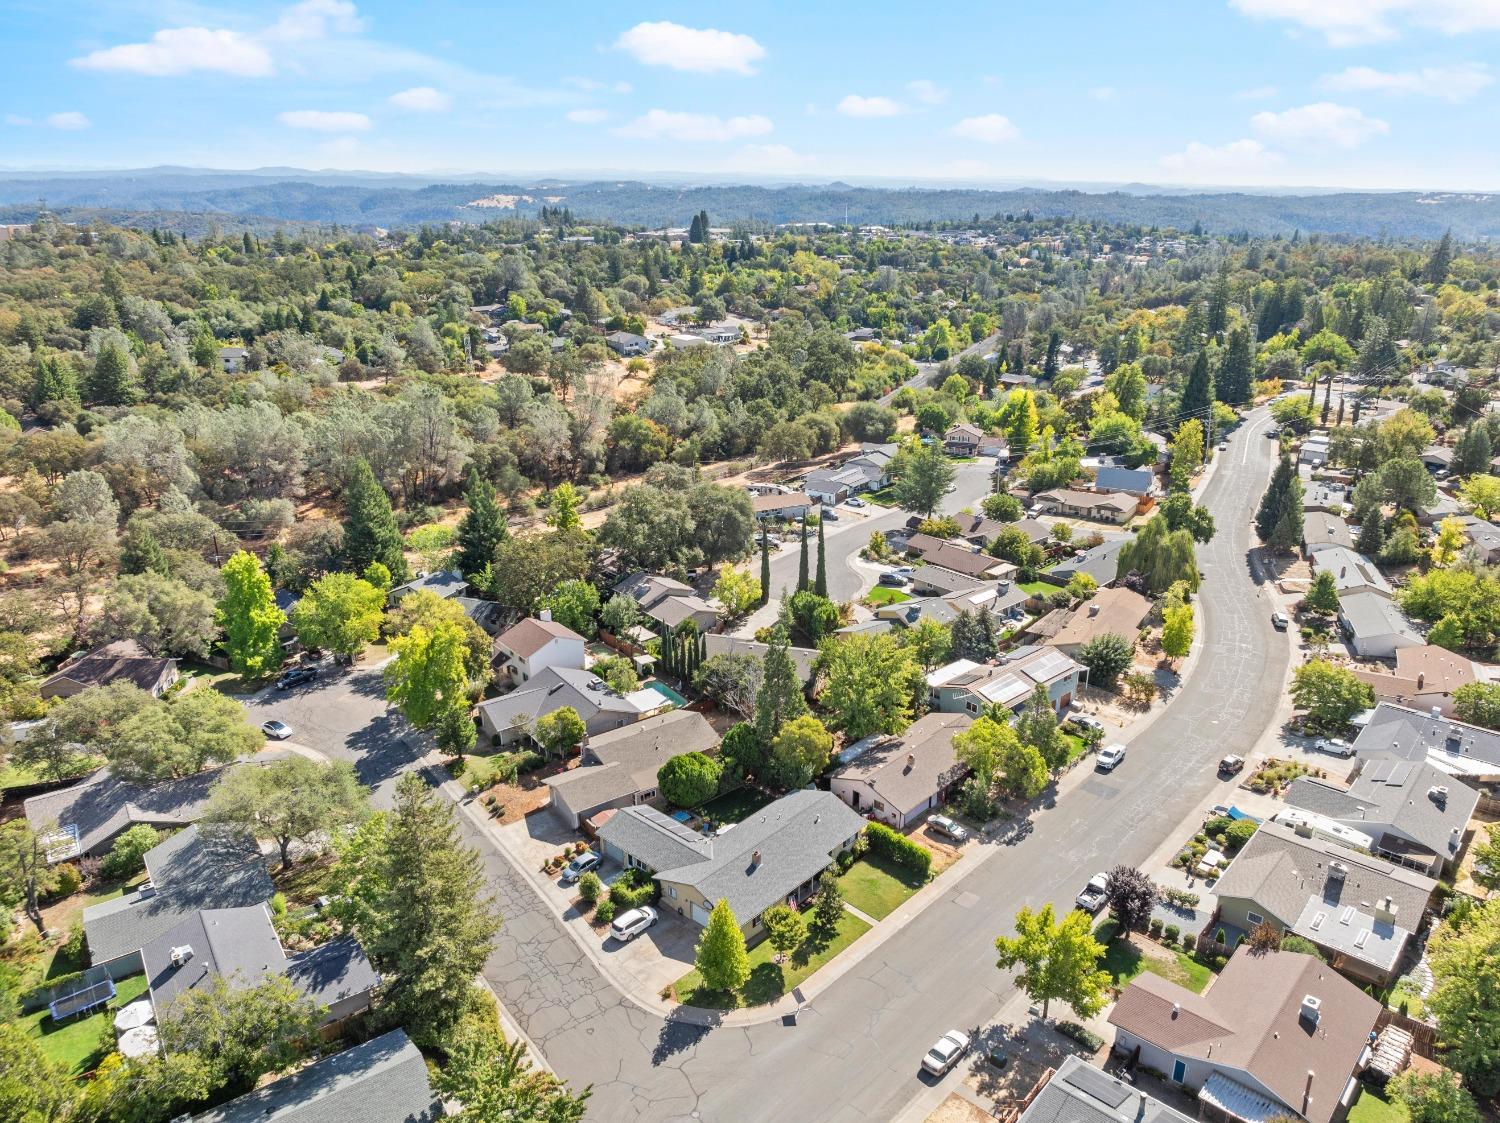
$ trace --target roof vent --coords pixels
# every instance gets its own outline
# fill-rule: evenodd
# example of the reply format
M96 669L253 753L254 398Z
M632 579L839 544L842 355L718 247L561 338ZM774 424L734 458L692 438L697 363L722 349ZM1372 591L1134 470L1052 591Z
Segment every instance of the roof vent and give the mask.
M1446 785L1435 785L1429 789L1428 795L1431 799L1440 806L1445 806L1447 801L1449 790Z
M915 768L916 760L914 753L908 753L907 756L906 765L908 769Z
M173 966L180 967L190 960L194 956L193 948L189 945L174 946L170 951L170 960Z
M1301 1018L1315 1025L1319 1020L1321 1008L1321 999L1316 996L1308 994L1302 1000L1299 1012Z
M538 614L539 619L544 622L552 622L552 611L549 609L542 609Z
M1173 1002L1172 1017L1175 1018L1179 1016L1180 1012L1180 1003Z

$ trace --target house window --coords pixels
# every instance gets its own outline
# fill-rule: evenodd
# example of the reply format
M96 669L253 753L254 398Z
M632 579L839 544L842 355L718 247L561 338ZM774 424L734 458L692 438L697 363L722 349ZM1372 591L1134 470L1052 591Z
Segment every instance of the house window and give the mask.
M979 712L977 704L971 701L971 702L966 703L966 710L972 714L976 714Z
M658 793L656 789L651 789L641 793L640 798L641 802L648 802L656 798Z
M668 897L675 900L677 897L677 892L676 887L668 884L665 888Z
M885 808L883 802L878 800L873 802L873 808L877 811L883 811Z
M1247 911L1246 917L1248 922L1252 925L1258 925L1264 922L1264 917L1252 911Z

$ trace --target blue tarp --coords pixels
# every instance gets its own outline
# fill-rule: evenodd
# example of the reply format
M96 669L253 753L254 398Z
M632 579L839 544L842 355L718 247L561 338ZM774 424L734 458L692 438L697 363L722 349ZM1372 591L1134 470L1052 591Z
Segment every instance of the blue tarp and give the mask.
M1257 817L1250 815L1231 805L1228 810L1228 817L1234 820L1248 820L1259 824L1262 820Z

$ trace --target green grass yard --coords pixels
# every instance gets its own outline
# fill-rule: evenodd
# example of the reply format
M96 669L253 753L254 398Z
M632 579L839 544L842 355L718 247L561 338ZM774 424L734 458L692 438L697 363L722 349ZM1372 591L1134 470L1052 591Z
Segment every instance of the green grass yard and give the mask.
M846 903L877 920L883 919L913 895L926 881L913 871L897 866L878 857L868 854L852 865L838 880Z
M1348 1123L1409 1123L1410 1115L1405 1105L1393 1098L1388 1098L1388 1093L1383 1090L1377 1090L1366 1083L1358 1100L1349 1111L1347 1118Z
M1060 587L1044 581L1020 582L1017 587L1033 596L1047 597L1053 593L1061 591Z
M738 823L771 802L772 797L754 788L742 787L711 800L698 809L700 816L720 824Z
M1133 944L1122 939L1108 941L1104 955L1100 961L1100 968L1111 975L1114 987L1122 988L1143 972L1148 971L1201 994L1207 987L1212 975L1211 969L1182 951L1172 951L1169 958L1161 958L1144 952Z
M877 586L870 591L866 599L867 603L876 606L901 603L910 599L911 595L902 590L887 586Z
M810 933L809 938L780 964L774 963L775 951L766 939L749 950L750 976L739 995L707 990L695 969L673 984L674 995L681 1004L712 1009L730 1009L742 1006L755 1006L773 1002L797 986L870 929L869 925L846 910L833 934Z
M66 1067L76 1077L93 1069L104 1054L101 1044L107 1035L112 1042L112 1022L115 1012L122 1006L144 995L148 989L145 974L139 974L118 981L116 998L105 1008L82 1018L71 1019L61 1024L55 1022L45 1007L20 1019L19 1023L24 1030L37 1039L43 1052L53 1061Z

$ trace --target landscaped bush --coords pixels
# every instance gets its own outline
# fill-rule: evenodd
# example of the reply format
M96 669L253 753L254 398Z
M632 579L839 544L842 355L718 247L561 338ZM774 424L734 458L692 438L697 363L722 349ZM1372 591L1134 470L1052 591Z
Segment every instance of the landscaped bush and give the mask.
M1176 943L1180 934L1180 929L1178 925L1173 924L1165 925L1164 934L1164 938L1167 943Z
M932 855L930 851L882 823L870 823L863 832L871 851L898 865L914 870L925 877L930 873Z
M595 920L602 924L607 924L613 921L616 914L616 904L612 899L606 898L598 903L594 913Z
M1104 1039L1078 1023L1059 1019L1055 1024L1056 1031L1076 1041L1092 1051L1096 1051L1104 1046Z
M1169 904L1184 909L1195 909L1200 901L1200 895L1190 891L1173 888L1167 888L1162 890L1163 899Z
M117 838L113 848L101 865L101 872L104 877L111 880L129 878L144 869L144 855L160 841L161 837L155 829L145 824L136 824L125 831Z
M1246 844L1259 826L1255 821L1248 819L1243 819L1234 822L1225 832L1225 840L1231 853L1237 852Z
M62 863L54 868L54 874L56 878L56 897L65 898L78 891L82 884L82 876L76 867L70 863Z
M659 899L660 889L656 882L642 870L632 868L626 870L610 888L609 899L617 910L628 910L642 905L655 903Z
M582 876L578 883L578 890L581 897L587 904L591 906L596 904L603 891L603 883L595 872L589 871Z
M1163 921L1159 918L1151 918L1148 927L1149 932L1152 937L1160 938L1163 931Z

